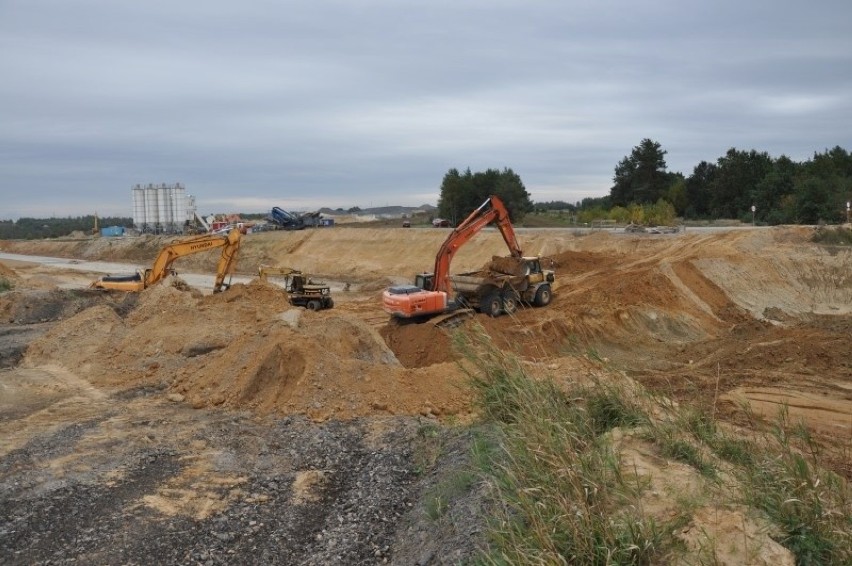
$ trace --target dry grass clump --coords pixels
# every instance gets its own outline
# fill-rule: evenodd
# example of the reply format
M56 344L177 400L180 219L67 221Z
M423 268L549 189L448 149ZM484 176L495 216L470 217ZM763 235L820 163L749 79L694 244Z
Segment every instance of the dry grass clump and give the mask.
M528 375L518 359L496 348L483 331L460 331L454 336L457 348L471 364L470 381L477 394L480 413L493 432L475 446L481 480L489 486L493 497L489 547L480 559L486 564L647 564L670 560L684 552L683 544L672 534L692 520L692 512L708 499L721 506L746 505L770 521L774 538L802 564L852 564L852 491L842 478L819 467L815 446L803 427L793 424L782 414L766 436L745 438L718 424L713 415L691 407L679 408L649 395L637 396L635 386L581 382L568 390L556 386L552 381ZM647 486L624 470L618 446L610 433L614 428L634 430L652 444L660 456L689 464L710 488L695 505L684 505L680 514L662 522L645 512L638 502Z
M852 228L820 226L815 230L811 239L813 242L826 245L852 245Z

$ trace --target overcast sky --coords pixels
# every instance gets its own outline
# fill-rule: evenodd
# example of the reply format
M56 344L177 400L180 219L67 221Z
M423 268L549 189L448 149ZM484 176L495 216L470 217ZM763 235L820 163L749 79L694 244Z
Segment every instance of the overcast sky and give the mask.
M627 1L387 0L282 1L274 0L0 0L0 219L24 216L132 215L132 185L181 182L197 200L199 212L263 212L274 206L296 210L333 207L436 204L443 175L450 169L513 168L535 200L573 201L609 194L615 165L646 137L662 144L669 170L689 175L700 160L714 162L732 147L803 161L837 145L852 151L852 3L848 0Z

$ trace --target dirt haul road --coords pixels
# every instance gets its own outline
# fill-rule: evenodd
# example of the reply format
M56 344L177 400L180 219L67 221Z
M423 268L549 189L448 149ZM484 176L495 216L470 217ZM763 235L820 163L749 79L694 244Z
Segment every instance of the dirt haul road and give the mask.
M388 283L409 281L415 272L430 269L446 230L336 228L248 235L244 240L237 271L250 276L260 264L292 266L318 277L349 283L349 291L335 293L335 309L315 313L290 307L278 287L262 283L239 284L219 295L161 284L135 296L93 295L57 287L86 283L84 275L26 263L0 263L1 275L15 283L15 290L0 295L0 348L6 368L0 377L0 550L13 563L28 564L75 559L90 563L147 563L152 555L167 563L417 564L450 563L471 557L483 542L482 494L475 489L453 501L439 521L424 513L433 487L468 461L467 430L457 426L476 420L463 372L446 334L430 325L390 326L380 308L380 292ZM713 405L719 416L738 426L761 426L751 414L772 419L782 407L812 428L826 466L852 478L852 253L811 244L809 228L774 228L706 234L636 235L551 230L521 234L525 254L549 256L556 262L557 282L550 307L521 309L514 317L475 317L497 346L518 353L537 374L575 380L595 375L625 376L678 401ZM1 252L149 264L166 241L161 237L0 243ZM486 231L461 250L453 265L454 272L478 269L493 255L506 255L499 233ZM214 253L178 259L178 270L211 272L217 257ZM674 464L659 473L676 477Z

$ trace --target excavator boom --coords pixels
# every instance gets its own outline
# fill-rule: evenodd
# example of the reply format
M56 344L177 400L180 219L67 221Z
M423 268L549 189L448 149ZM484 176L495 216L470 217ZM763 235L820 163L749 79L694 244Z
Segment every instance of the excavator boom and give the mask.
M495 222L512 256L516 258L521 258L523 254L511 223L508 211L500 198L492 195L453 230L441 246L435 260L433 286L430 290L450 293L449 277L450 265L457 250L488 225Z
M224 247L217 265L217 272L213 292L215 293L220 292L226 288L225 278L232 275L236 267L236 262L241 241L242 229L233 229L227 236L227 242Z

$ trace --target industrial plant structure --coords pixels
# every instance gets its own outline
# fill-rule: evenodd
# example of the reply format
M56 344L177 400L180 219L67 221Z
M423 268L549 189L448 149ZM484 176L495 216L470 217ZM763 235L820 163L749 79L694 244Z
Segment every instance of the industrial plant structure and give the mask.
M182 233L189 217L187 213L194 214L194 197L187 195L185 187L180 182L172 185L162 184L135 185L132 189L133 199L133 219L135 227L142 232L163 233ZM192 206L192 212L188 212L188 204Z

